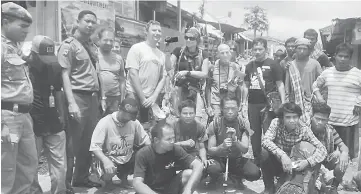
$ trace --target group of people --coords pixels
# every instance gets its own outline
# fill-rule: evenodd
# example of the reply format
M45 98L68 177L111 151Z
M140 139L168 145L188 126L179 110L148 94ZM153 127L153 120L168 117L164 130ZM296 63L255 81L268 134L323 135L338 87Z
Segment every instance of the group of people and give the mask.
M134 188L138 194L163 193L192 193L203 178L210 176L210 188L219 185L223 173L227 171L240 188L244 188L243 179L254 181L259 179L262 173L266 193L275 193L274 177L279 176L283 179L290 173L311 170L315 175L314 185L320 193L328 189L335 194L350 160L358 156L358 123L361 110L361 70L351 66L352 47L345 43L336 46L335 63L331 63L323 52L314 48L318 35L314 29L306 30L302 39L290 38L285 42L286 52L281 53L276 50L274 60L267 57L267 41L262 38L253 39L252 48L255 58L246 65L237 64L232 45L220 44L217 49L217 59L213 62L206 50L200 48L201 35L196 28L189 28L185 34L185 46L174 49L170 58L170 64L166 64L166 55L158 48L162 33L160 22L150 20L146 26L146 40L131 46L125 61L114 51L115 37L112 29L101 29L98 34L99 41L96 46L90 39L94 32L97 21L97 15L89 10L80 11L77 20L77 26L72 36L63 41L55 56L55 43L49 37L38 35L33 38L30 56L23 56L17 44L24 41L33 18L25 9L14 3L3 3L2 8L2 66L1 87L2 129L1 133L2 149L2 174L1 187L2 193L43 193L37 178L38 161L43 152L47 158L51 181L51 193L74 193L73 187L101 187L100 183L93 180L90 171L96 171L107 190L115 187ZM168 106L177 119L170 123L160 112L166 108L161 105ZM327 168L334 170L334 176L328 188L322 178ZM313 150L301 160L295 160L293 153L306 152L310 146ZM243 157L247 150L252 143L254 159ZM206 125L200 121L205 109L209 119ZM153 120L157 121L149 130L143 124ZM121 185L114 185L112 180L115 175L121 180ZM134 173L133 185L128 184L127 176Z

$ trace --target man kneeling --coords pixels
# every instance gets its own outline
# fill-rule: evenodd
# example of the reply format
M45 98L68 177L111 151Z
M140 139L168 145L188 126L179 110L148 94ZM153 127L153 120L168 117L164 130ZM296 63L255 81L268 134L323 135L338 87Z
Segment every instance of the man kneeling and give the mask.
M119 106L119 111L110 114L101 119L94 130L91 142L90 149L101 163L102 169L104 172L102 178L106 185L104 186L108 189L113 189L112 179L116 174L122 182L122 187L131 187L128 185L127 176L132 173L134 166L134 158L135 152L133 147L139 147L150 144L150 139L140 123L136 118L139 107L136 100L129 98L125 98Z
M326 148L322 144L314 135L309 126L302 126L300 123L300 118L302 114L301 108L297 105L293 103L284 103L280 110L279 118L273 119L270 126L262 140L262 147L263 147L261 159L261 166L263 174L263 179L265 186L265 194L273 193L275 192L274 177L276 176L287 175L287 173L292 173L293 168L292 161L290 157L292 148L297 145L301 150L304 149L300 145L300 141L306 142L314 146L315 150L311 156L306 159L295 162L295 170L299 172L303 171L309 167L313 167L323 162L327 154Z
M323 162L323 166L321 169L322 174L328 173L324 167L330 170L333 170L334 178L332 182L330 191L326 193L338 193L337 190L338 185L342 182L342 179L346 171L348 164L348 154L349 150L347 146L343 142L336 130L328 123L329 116L331 112L331 108L325 103L314 103L313 106L313 116L311 122L311 128L316 137L321 141L326 148L328 154L326 158ZM322 185L320 190L323 191L325 185ZM336 145L340 150L334 150Z
M243 177L250 181L254 181L259 179L261 175L260 169L248 159L241 155L248 151L249 143L249 137L253 132L241 116L238 116L238 112L239 108L237 99L226 97L221 100L221 109L223 116L214 118L216 119L209 125L208 132L209 137L208 144L208 152L211 157L213 162L208 167L207 171L211 178L210 186L216 186L217 180L220 177L221 173L225 171L227 156L229 159L229 172L237 177L239 181L239 186L242 190L243 185L242 180Z
M163 123L157 123L151 130L152 144L139 150L135 158L135 163L133 185L138 194L191 194L194 190L201 177L203 169L202 163L191 155L186 153L182 147L174 144L175 139L174 130L169 124ZM182 166L184 170L176 174L175 164Z

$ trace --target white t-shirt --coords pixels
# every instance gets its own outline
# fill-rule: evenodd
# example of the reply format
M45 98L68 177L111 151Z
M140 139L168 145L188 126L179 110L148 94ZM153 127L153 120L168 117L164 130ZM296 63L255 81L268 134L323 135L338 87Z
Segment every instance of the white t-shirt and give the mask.
M139 70L139 77L142 89L145 96L148 97L152 95L156 88L160 80L167 75L165 67L165 55L157 48L153 48L149 46L146 42L142 42L136 44L132 46L128 53L126 63L126 69L133 68ZM127 92L131 92L135 93L134 88L130 81L129 74L128 72L126 84L126 88Z
M123 164L127 163L131 158L134 152L133 147L134 145L138 146L142 146L150 138L138 120L134 121L130 121L125 124L120 123L117 119L117 113L119 112L115 112L106 116L99 121L93 133L91 142L90 147L90 151L101 150L107 155L110 155L115 157Z

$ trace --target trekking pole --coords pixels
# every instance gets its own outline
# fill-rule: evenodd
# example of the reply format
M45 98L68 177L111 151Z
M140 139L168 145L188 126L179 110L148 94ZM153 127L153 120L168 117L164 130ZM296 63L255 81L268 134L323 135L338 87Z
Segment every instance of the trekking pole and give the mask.
M228 178L228 172L229 168L228 170L229 166L229 158L227 155L226 162L226 170L224 176L224 184L223 182L224 193L227 193L228 183L227 184Z

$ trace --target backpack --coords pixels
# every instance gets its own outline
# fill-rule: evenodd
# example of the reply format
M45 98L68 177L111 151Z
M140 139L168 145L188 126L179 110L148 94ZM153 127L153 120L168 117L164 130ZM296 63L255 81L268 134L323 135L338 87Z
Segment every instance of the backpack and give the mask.
M287 173L286 181L280 187L275 194L310 194L317 193L315 189L315 184L320 166L318 163L314 168L308 168L301 172L293 171L291 175ZM295 145L292 149L290 157L292 161L294 161L306 159L314 153L315 147L311 144L307 142L300 142L299 144Z
M237 138L240 140L241 140L242 136L245 131L247 131L249 136L250 136L254 133L253 132L250 128L249 124L242 116L238 116L238 129L236 129L236 134L238 134ZM216 135L221 135L223 123L224 123L224 118L222 117L215 117L213 121L213 127L215 136Z

